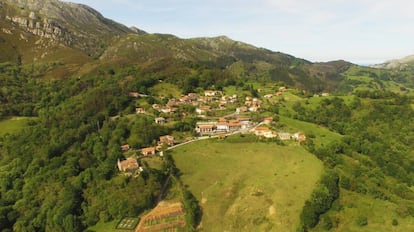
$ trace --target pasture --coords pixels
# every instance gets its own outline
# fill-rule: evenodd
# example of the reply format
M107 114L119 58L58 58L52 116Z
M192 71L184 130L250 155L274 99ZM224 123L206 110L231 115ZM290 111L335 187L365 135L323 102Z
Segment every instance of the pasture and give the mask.
M200 227L207 231L295 231L299 221L299 216L305 201L310 195L320 177L323 167L320 161L314 156L298 145L281 146L271 143L256 143L251 141L250 137L246 137L246 142L239 134L224 140L206 140L193 143L178 148L173 151L173 155L176 165L182 173L181 178L183 182L196 197L199 201L203 210L203 215Z
M11 133L16 133L20 131L26 127L28 127L28 122L31 120L33 120L33 118L27 117L13 117L1 120L0 121L0 136L4 135L8 133L13 134Z

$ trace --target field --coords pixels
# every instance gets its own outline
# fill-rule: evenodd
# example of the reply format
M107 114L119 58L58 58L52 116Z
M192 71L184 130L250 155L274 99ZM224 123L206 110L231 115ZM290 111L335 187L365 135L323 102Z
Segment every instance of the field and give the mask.
M310 195L321 174L323 167L319 160L294 142L285 147L270 143L254 143L249 137L243 138L237 135L223 140L207 140L194 143L175 149L173 155L177 166L182 173L182 180L201 203L203 214L201 227L206 231L295 231L299 221L299 216L305 201Z
M175 231L186 226L185 216L185 213L183 209L183 205L180 203L176 203L160 202L154 209L143 217L138 226L136 230L137 232L168 231Z
M33 118L27 117L13 117L11 118L10 118L3 120L0 121L0 136L1 136L7 133L14 133L18 132L28 126L28 122L29 120L33 120Z

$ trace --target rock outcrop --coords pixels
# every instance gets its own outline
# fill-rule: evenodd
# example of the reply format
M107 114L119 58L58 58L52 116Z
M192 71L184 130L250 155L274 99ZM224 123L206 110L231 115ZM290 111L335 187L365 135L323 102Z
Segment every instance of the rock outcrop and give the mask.
M5 0L1 2L0 8L8 8L2 10L1 18L11 22L13 26L27 32L45 39L53 40L72 47L77 48L91 55L95 55L99 54L108 42L115 36L131 33L137 34L146 33L138 29L132 29L105 18L100 13L85 5L72 3L63 2L56 0ZM6 30L8 30L13 33L13 27Z

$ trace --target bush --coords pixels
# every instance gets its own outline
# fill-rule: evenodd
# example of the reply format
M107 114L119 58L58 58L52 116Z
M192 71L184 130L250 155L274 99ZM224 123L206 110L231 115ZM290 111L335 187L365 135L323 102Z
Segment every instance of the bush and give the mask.
M357 225L361 227L369 225L368 224L368 220L366 216L361 215L361 216L358 217L356 221Z

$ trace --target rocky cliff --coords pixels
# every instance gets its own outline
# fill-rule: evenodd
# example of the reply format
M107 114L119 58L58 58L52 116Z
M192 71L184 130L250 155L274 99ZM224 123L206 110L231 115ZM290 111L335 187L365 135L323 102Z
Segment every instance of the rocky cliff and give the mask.
M131 33L146 33L139 30L134 30L103 17L100 13L85 5L63 2L56 0L5 0L0 3L1 10L0 19L12 23L9 28L3 26L3 33L10 34L17 32L18 29L24 32L20 34L21 39L27 40L28 35L34 35L46 39L57 41L67 46L78 48L92 56L100 54L108 42L115 36Z

